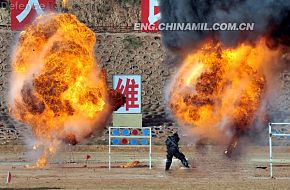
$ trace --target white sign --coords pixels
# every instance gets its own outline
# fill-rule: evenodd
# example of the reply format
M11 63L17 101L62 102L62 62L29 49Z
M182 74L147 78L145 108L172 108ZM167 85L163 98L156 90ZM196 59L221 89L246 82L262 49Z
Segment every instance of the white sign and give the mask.
M125 95L126 99L126 104L122 107L118 109L115 113L141 113L141 76L139 75L114 75L113 78L113 89Z

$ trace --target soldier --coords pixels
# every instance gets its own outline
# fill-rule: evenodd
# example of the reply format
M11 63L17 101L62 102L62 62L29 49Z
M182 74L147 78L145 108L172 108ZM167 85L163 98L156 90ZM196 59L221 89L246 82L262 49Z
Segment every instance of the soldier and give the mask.
M165 170L169 170L169 169L171 165L173 156L180 160L182 163L184 167L189 168L188 161L186 159L184 154L179 151L178 143L180 139L177 133L175 133L171 136L168 136L166 141L165 141L167 148L167 158Z

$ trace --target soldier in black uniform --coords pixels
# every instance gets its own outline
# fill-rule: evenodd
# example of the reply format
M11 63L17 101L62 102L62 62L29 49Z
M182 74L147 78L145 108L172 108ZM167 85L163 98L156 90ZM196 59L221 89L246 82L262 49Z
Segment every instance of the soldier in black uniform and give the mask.
M171 136L168 136L167 140L165 141L167 148L167 158L165 170L169 170L169 169L171 165L173 156L180 160L182 163L184 167L189 168L188 161L186 159L184 154L179 151L178 143L180 139L177 133L175 133Z

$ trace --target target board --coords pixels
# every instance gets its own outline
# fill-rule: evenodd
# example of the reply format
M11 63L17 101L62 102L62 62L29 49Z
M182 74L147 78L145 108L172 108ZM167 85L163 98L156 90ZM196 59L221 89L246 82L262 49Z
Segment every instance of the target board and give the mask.
M109 169L111 169L112 152L112 148L115 147L134 147L147 148L149 149L148 153L149 161L149 167L151 170L152 160L152 132L150 127L135 128L131 127L110 127L109 130Z

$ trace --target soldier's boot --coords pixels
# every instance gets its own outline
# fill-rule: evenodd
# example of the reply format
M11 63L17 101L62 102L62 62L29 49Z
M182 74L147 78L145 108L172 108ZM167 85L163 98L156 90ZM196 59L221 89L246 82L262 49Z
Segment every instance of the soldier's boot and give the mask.
M181 160L182 163L184 167L189 168L189 166L188 162L185 158Z
M169 170L169 169L171 165L172 161L167 160L166 163L165 169L166 171Z

